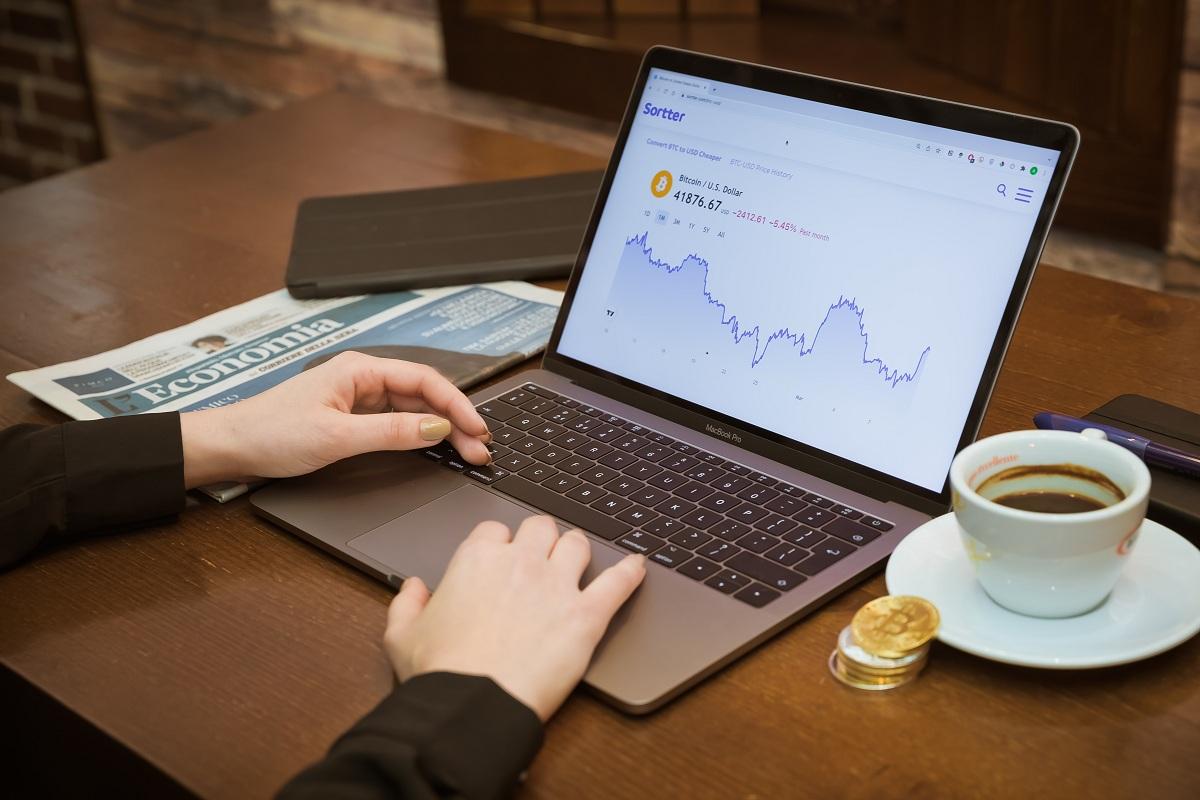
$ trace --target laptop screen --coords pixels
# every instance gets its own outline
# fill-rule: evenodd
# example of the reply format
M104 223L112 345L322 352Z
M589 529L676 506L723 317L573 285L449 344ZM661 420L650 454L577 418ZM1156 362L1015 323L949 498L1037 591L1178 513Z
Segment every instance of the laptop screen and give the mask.
M1060 154L1052 150L651 68L556 349L565 356L936 492L941 492Z

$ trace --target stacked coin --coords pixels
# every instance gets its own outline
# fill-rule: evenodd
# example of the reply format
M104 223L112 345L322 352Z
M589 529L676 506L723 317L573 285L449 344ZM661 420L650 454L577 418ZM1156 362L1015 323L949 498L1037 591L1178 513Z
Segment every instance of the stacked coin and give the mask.
M940 620L937 609L924 598L912 596L884 596L871 601L857 612L849 625L839 635L837 647L831 655L829 665L834 676L847 685L868 690L887 690L907 683L914 679L925 666L931 641L936 634Z

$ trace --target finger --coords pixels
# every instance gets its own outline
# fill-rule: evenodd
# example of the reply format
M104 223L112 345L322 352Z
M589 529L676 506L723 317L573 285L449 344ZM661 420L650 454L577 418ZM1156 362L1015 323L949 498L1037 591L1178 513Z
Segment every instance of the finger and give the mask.
M585 603L593 609L605 626L620 607L640 584L645 576L645 557L639 554L632 554L600 573L582 592Z
M497 521L490 520L479 523L470 533L464 542L471 541L489 541L508 545L513 539L512 531L507 526Z
M463 433L459 429L454 429L449 436L450 443L461 456L473 464L481 465L489 463L492 457L481 438Z
M585 534L577 529L572 529L559 537L550 554L550 562L561 569L578 584L579 580L591 559L591 546Z
M401 588L389 606L387 618L387 629L393 633L402 631L411 624L425 607L430 597L430 593L421 579L417 577L411 577L404 580Z
M378 413L374 414L349 414L341 415L340 427L341 443L348 451L347 455L386 450L408 450L427 447L449 437L453 430L450 421L433 415L406 413Z
M543 558L548 558L559 538L559 531L553 518L545 515L527 517L522 523L513 538L514 545Z
M368 376L382 383L389 394L401 397L420 398L431 408L449 419L455 426L472 435L481 436L487 433L487 424L465 395L447 379L431 367L424 365L390 359L382 359L365 356L368 360L363 362Z

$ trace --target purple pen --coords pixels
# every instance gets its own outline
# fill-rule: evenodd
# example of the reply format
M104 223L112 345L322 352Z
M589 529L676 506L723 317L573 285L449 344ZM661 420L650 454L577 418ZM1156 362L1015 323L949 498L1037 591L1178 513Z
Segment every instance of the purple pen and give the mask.
M1131 451L1149 465L1167 469L1200 479L1200 457L1176 448L1158 443L1146 437L1104 424L1088 420L1080 419L1052 412L1041 412L1034 415L1034 423L1037 428L1042 429L1077 432L1090 428L1098 429L1104 432L1109 440Z

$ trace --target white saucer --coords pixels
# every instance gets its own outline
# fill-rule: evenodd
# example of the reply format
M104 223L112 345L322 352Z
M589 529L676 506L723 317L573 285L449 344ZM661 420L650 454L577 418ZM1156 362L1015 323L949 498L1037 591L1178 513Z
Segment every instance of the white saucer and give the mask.
M1126 663L1154 656L1187 640L1200 630L1200 551L1172 530L1146 519L1126 568L1109 598L1098 609L1077 617L1053 620L1028 617L1004 609L989 598L978 583L964 549L953 513L931 520L905 538L892 554L885 575L890 594L916 595L929 600L940 610L941 622L938 638L950 646L986 658L1018 665L1057 669L1096 668Z

